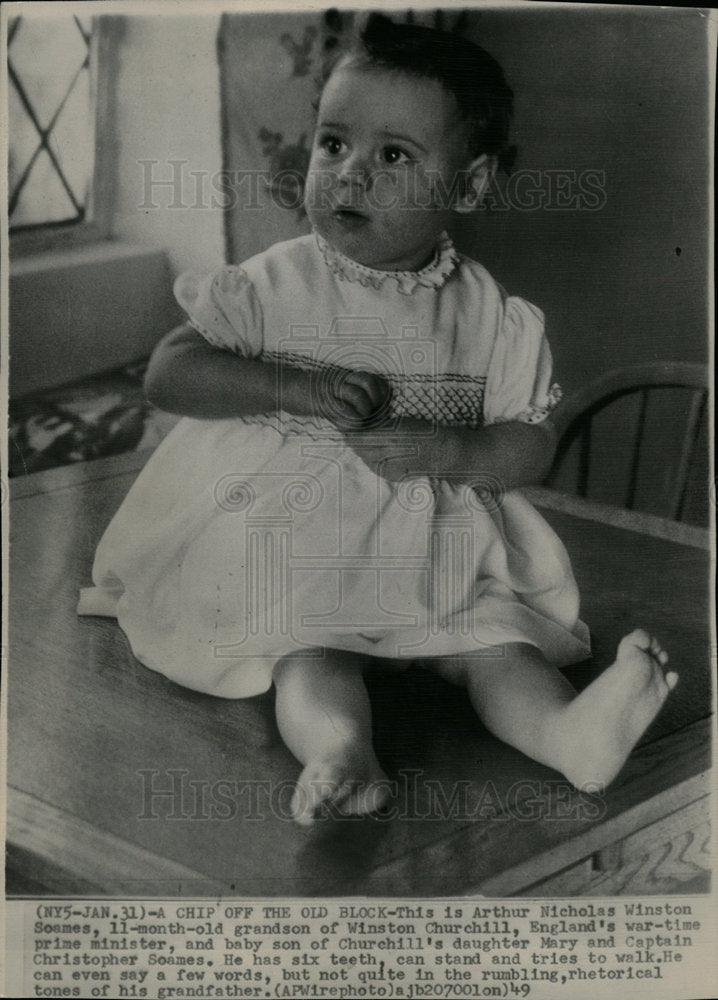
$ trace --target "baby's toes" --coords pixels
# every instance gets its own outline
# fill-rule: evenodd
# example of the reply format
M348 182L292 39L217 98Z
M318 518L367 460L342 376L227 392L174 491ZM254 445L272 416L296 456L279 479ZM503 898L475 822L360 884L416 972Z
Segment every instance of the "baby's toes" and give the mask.
M293 818L302 825L308 825L313 822L317 811L322 801L330 795L332 790L329 784L316 775L308 775L305 770L300 777L291 802L290 811Z
M658 640L655 636L651 636L651 640L649 650L651 654L659 663L663 664L667 662L668 656Z
M352 795L354 785L349 779L345 779L339 768L322 763L317 765L308 764L300 775L290 808L292 817L302 825L309 825L314 821L322 805L339 805Z
M638 628L633 631L622 638L618 647L618 658L620 658L634 654L636 648L646 652L651 652L651 645L653 640L650 634L643 629Z
M389 790L384 782L372 782L366 783L360 782L352 789L352 793L339 807L338 812L343 815L360 815L377 812L385 805L389 796Z
M679 676L675 671L664 672L663 666L656 661L654 661L652 673L652 686L661 700L663 700L677 684Z
M300 782L295 789L290 806L290 812L293 819L301 825L309 825L313 822L316 806L306 786Z

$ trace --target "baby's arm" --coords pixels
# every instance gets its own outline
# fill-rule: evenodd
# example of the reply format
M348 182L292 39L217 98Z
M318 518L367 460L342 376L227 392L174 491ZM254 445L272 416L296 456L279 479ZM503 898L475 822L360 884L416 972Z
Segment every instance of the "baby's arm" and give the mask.
M458 484L486 483L487 476L507 490L540 482L550 469L556 446L556 432L550 421L534 424L512 421L494 424L475 430L459 427L436 426L431 434L427 434L427 423L418 419L403 418L399 429L374 432L367 441L357 434L347 438L351 446L364 461L385 479L397 481L407 476L436 476Z
M429 461L436 468L444 468L445 477L459 483L469 483L482 475L490 475L503 484L505 490L538 483L546 476L551 466L556 448L556 431L550 419L538 424L529 424L519 421L492 424L476 430L440 427L436 436L430 439L429 446L421 456L421 462Z
M324 416L344 428L355 430L387 404L389 388L385 380L370 373L338 371L335 377L314 378L306 371L281 363L267 363L212 346L188 323L170 332L157 346L150 360L145 380L145 390L150 401L160 408L170 412L202 419L212 419L248 416L281 408L299 416Z

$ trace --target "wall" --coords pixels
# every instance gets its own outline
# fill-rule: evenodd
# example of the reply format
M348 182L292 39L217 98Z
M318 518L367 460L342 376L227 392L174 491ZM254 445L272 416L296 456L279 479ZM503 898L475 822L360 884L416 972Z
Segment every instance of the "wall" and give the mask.
M605 172L605 204L597 211L577 210L494 211L464 222L461 231L462 246L485 263L510 291L533 300L545 310L558 371L568 386L580 385L608 367L650 359L707 360L709 174L707 57L704 14L699 11L608 7L598 11L589 5L551 14L548 10L480 11L472 14L472 36L500 60L516 93L515 140L520 148L516 169Z
M500 60L517 95L514 136L519 148L516 170L539 170L542 207L530 210L496 208L462 221L456 235L463 249L483 262L510 292L529 298L544 310L558 379L569 392L610 368L650 360L708 361L709 355L709 100L706 13L697 10L604 7L601 11L586 5L551 14L547 9L483 10L471 14L472 36ZM662 514L674 488L672 459L681 445L688 415L688 396L663 389L649 411L649 439L639 472L637 503L640 509ZM637 408L622 404L603 417L594 430L589 496L622 505ZM548 171L575 171L577 179L587 169L605 174L605 201L596 211L557 207L557 196L549 193ZM704 433L691 472L687 518L704 524L708 516L708 446ZM569 462L557 484L571 489L574 469Z
M118 147L116 206L113 223L114 236L136 244L166 247L174 274L189 268L206 268L224 259L223 222L221 212L198 204L192 171L219 171L221 164L219 90L216 45L218 14L198 16L127 16L120 48L116 97L116 128ZM182 195L176 199L173 188L155 186L148 197L147 178L154 180L182 179ZM184 161L182 167L171 167L170 160ZM141 165L142 160L157 161L151 165Z
M14 397L67 382L141 358L149 353L161 335L181 318L171 294L171 280L166 255L160 250L106 241L97 245L23 258L13 262L10 278L10 393Z
M218 15L198 17L135 16L118 19L112 73L113 129L103 139L111 145L115 204L110 226L113 241L13 259L10 276L10 392L15 396L75 379L144 356L182 316L171 294L172 279L182 268L205 268L224 257L222 216L218 211L164 208L174 197L165 187L151 192L160 208L147 208L143 159L156 161L155 178L171 177L169 159L184 160L184 178L191 181L189 170L216 170L221 161L219 130L219 92L215 45Z

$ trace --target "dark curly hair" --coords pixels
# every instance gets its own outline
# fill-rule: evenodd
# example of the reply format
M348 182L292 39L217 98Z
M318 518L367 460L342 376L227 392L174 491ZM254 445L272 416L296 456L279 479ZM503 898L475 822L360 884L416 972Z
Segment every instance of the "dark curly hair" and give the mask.
M498 62L480 46L457 34L409 23L395 23L383 14L372 13L367 19L361 32L346 45L335 35L330 42L321 82L326 82L338 63L349 55L364 64L402 72L409 75L436 80L455 97L461 117L469 128L469 153L475 157L485 154L496 156L499 168L509 174L517 151L509 142L509 133L513 109L513 93Z

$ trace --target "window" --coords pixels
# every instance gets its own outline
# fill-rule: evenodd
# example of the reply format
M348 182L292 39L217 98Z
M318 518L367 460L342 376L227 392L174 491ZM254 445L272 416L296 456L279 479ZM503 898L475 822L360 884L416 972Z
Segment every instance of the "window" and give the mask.
M109 172L101 140L108 129L108 72L111 66L109 41L118 19L83 15L45 13L33 14L28 3L27 13L11 18L8 25L9 181L9 220L12 251L20 253L107 237Z

